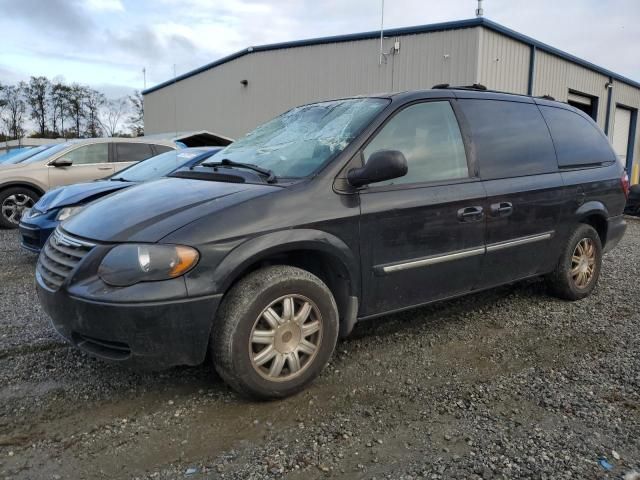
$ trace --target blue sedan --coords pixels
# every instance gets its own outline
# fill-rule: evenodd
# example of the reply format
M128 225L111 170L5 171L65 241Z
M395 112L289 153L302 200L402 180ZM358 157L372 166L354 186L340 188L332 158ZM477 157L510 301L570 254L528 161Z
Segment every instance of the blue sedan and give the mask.
M181 168L189 167L202 162L222 149L218 147L197 147L174 150L156 156L140 162L120 171L113 176L99 181L71 185L58 188L45 193L31 209L24 212L19 225L21 245L26 250L37 253L42 249L48 238L59 223L79 211L88 203L112 193L137 184L163 177Z

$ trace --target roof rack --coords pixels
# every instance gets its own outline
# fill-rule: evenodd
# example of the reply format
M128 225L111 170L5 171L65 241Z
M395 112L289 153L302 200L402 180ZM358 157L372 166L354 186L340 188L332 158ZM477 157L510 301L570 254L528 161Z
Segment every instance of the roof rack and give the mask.
M488 91L487 87L481 84L477 83L472 85L458 86L452 86L446 82L441 84L437 84L432 87L432 89L450 89L469 90Z

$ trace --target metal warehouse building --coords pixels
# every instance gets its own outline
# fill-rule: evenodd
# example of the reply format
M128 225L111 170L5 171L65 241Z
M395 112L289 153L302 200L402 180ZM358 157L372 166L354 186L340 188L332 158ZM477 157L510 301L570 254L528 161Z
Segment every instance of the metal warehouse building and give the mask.
M379 31L251 47L144 91L145 131L150 134L163 132L207 129L235 139L257 125L294 106L309 102L354 95L430 88L436 84L467 85L479 83L490 89L537 96L548 95L576 106L591 115L610 138L618 154L626 159L628 171L633 172L633 183L638 183L638 168L632 168L634 158L640 160L640 140L637 125L637 116L640 105L640 84L481 17L469 20L386 30L381 49Z

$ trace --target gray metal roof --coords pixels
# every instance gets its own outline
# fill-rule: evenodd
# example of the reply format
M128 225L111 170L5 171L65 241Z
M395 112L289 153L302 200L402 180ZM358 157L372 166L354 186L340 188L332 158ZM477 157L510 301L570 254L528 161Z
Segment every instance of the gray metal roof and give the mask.
M409 27L390 29L384 31L385 36L389 37L410 35L448 30L454 30L481 26L527 44L541 50L640 89L640 82L635 81L539 41L503 26L484 17L479 17L472 19ZM379 38L380 30L366 32L317 38L249 47L171 79L143 91L143 95L147 94L236 59L255 52L262 52L281 49L344 42Z

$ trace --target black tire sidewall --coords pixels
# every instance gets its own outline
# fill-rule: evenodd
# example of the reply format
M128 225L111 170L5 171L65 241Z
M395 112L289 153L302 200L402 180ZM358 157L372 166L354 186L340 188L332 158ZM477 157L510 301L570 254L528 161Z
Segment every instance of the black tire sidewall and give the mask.
M40 197L36 192L30 189L23 187L10 187L0 192L0 208L7 197L17 194L22 194L29 195L29 197L33 199L34 205ZM5 217L0 210L0 228L9 229L16 229L19 225L9 222Z
M233 312L233 317L218 320L222 322L234 322L230 338L230 345L222 346L230 355L231 372L220 372L221 376L237 386L242 385L239 389L253 397L266 399L285 397L301 390L319 375L333 354L338 335L338 316L335 302L329 290L317 279L320 284L306 278L286 278L253 292L255 296L246 306ZM267 380L256 371L251 362L249 351L249 341L255 320L270 303L279 298L290 294L297 294L308 298L317 306L322 316L323 330L321 343L312 364L307 367L302 374L288 381L275 382ZM214 344L216 339L215 334L218 329L214 327ZM230 373L233 379L227 378Z

